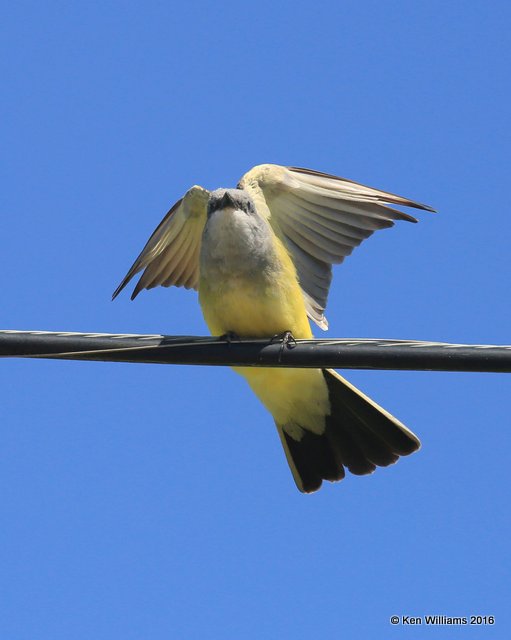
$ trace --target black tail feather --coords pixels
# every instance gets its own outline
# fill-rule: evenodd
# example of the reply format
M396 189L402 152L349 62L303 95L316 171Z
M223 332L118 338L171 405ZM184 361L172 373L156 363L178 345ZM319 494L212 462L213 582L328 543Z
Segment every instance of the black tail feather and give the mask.
M379 441L386 444L389 450L398 455L408 455L420 448L420 443L414 434L387 412L334 372L325 369L323 373L329 389L329 395L332 406L331 416L345 416L347 408L353 419L346 421L346 425L357 430L361 428L373 442Z
M286 445L300 479L304 492L312 492L320 488L323 479L334 481L343 479L345 475L343 466L337 455L335 450L324 436L315 434L310 431L303 431L303 435L299 442L283 431Z
M334 481L343 479L345 475L344 466L355 475L371 474L378 466L387 466L396 462L400 455L407 455L417 450L420 446L420 442L413 433L387 412L333 371L325 370L323 372L329 393L330 413L325 419L325 430L320 434L304 429L293 429L294 433L301 432L301 439L296 439L286 432L286 425L279 426L279 430L289 463L299 489L304 492L312 492L320 488L323 479Z

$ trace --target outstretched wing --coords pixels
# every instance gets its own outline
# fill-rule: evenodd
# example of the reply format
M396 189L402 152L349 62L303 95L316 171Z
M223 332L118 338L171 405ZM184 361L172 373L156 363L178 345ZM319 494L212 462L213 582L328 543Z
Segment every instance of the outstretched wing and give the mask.
M371 188L343 178L307 169L267 164L255 167L242 177L238 187L249 192L255 202L258 212L268 218L275 231L284 241L295 264L300 284L303 291L309 317L323 329L327 329L328 324L324 315L332 274L332 264L339 264L365 239L377 230L392 226L395 220L418 221L410 215L385 205L393 204L431 211L430 207L390 193Z
M176 202L161 222L128 272L113 294L113 300L137 273L144 270L131 296L133 300L143 288L149 289L161 285L167 287L174 285L197 289L199 276L199 256L202 234L207 216L208 191L198 186L193 186L182 199Z

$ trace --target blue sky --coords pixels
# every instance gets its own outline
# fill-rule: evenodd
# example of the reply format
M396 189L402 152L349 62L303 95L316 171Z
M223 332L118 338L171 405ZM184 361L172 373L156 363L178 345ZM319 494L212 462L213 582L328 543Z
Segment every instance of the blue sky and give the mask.
M112 304L109 296L169 206L191 185L232 186L253 164L271 162L316 168L435 205L440 214L420 214L420 225L401 224L368 240L336 271L327 312L331 337L383 337L481 343L509 343L509 99L509 3L500 2L322 2L261 2L256 3L74 2L3 3L0 120L2 140L0 328L134 333L207 334L195 294L177 289L152 290L131 303L126 293ZM497 625L474 631L451 629L448 637L509 637L509 378L499 374L349 371L347 377L410 426L423 440L421 452L367 478L352 477L306 497L296 491L271 420L243 381L229 370L189 367L5 360L2 364L0 452L0 637L11 640L214 638L345 638L446 637L441 629L421 631L391 627L390 615L495 615Z

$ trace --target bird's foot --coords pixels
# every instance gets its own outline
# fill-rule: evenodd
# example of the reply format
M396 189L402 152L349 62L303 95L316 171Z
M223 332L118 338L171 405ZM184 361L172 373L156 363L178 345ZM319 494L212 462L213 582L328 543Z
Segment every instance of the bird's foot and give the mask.
M224 341L230 344L233 342L240 342L241 338L234 332L229 331L218 338L220 341Z
M291 331L286 331L279 334L274 335L270 341L270 345L277 341L281 342L278 361L281 362L283 353L285 348L291 349L296 346L296 341Z

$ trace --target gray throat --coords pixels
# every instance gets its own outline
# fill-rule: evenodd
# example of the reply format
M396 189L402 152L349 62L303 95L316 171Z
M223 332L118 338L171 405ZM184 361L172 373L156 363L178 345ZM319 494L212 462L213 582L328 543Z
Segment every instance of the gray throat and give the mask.
M273 233L268 223L255 212L238 209L231 206L226 208L219 208L213 211L209 216L204 229L201 246L200 263L201 275L209 280L243 277L252 277L263 276L278 267L279 262L275 252Z

